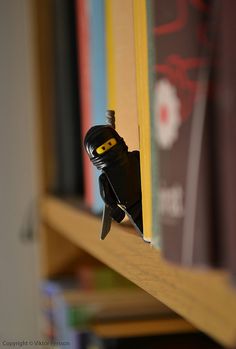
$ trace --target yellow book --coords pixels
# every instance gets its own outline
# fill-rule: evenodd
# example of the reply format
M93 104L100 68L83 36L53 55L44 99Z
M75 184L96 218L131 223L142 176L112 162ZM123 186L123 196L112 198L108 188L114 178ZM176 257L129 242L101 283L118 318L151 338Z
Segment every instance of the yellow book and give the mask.
M108 89L108 105L109 109L114 109L116 113L116 130L124 139L128 146L130 151L139 149L139 136L138 131L137 108L136 74L135 65L134 29L133 22L133 0L106 0L106 9L107 41L107 55Z
M147 23L147 17L146 0L133 0L134 18L135 45L136 59L137 98L138 116L140 139L140 152L141 170L142 192L143 225L144 233L144 240L151 241L152 235L152 216L151 193L151 141L149 95L148 61Z

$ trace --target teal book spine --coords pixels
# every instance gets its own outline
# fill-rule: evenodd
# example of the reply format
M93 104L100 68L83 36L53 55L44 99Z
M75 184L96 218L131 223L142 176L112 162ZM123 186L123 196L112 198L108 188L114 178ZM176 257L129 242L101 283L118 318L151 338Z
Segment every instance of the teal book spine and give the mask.
M89 3L90 25L90 54L91 76L91 98L92 126L106 123L105 115L107 107L107 89L106 66L106 54L105 31L105 11L104 0L90 0ZM93 168L92 184L93 188L93 205L92 210L96 213L102 212L103 204L99 191L98 179L99 175L97 169Z

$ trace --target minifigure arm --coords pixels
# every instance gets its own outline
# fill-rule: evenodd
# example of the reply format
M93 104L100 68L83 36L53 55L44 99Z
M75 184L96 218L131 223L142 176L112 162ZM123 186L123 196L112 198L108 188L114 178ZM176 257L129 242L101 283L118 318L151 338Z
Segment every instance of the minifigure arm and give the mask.
M140 164L140 152L136 150L135 150L131 152L136 158Z
M100 194L104 202L110 209L112 218L119 223L123 220L125 216L125 212L117 206L117 201L112 189L106 176L103 172L99 177L99 184Z

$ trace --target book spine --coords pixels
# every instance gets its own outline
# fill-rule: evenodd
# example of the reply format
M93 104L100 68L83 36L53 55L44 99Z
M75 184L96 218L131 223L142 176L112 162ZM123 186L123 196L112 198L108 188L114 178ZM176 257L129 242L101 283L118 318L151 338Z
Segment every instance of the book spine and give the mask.
M214 148L216 153L216 171L215 176L217 180L215 190L217 194L218 209L216 217L219 229L219 238L218 245L220 264L222 267L226 268L231 272L232 280L235 287L236 281L236 255L235 251L236 241L236 165L235 157L236 141L236 118L235 114L236 106L235 90L236 86L236 71L235 67L236 49L234 44L236 28L236 22L234 16L236 8L234 1L226 1L224 2L219 2L217 29L216 28L217 38L217 48L215 54L216 59L215 80L215 96L214 100L215 106L214 114L215 136Z
M98 125L105 124L106 120L105 116L107 107L107 93L106 60L105 24L105 7L104 0L89 0L88 3L90 21L89 19L90 27L90 38L89 45L90 43L91 73L91 105L92 125ZM92 176L93 198L92 210L96 213L101 212L103 208L103 203L100 195L98 182L99 172L94 166L93 169Z
M198 3L194 3L173 1L169 8L169 13L165 11L166 1L159 0L158 4L152 0L154 47L154 64L152 68L155 80L155 84L153 88L152 113L153 164L159 167L154 169L156 176L156 188L153 180L153 187L158 193L153 206L156 211L154 216L161 235L161 247L164 256L171 261L189 265L196 264L208 264L212 262L211 248L212 238L212 214L211 203L212 197L210 181L211 173L211 167L209 127L208 98L207 91L203 92L203 86L207 85L207 77L209 70L210 47L211 43L208 31L209 7L200 8Z
M151 196L151 159L150 120L149 90L148 71L148 45L147 38L148 40L147 21L147 17L146 0L133 1L134 11L134 31L135 35L136 67L137 95L138 116L139 130L140 151L141 173L142 197L143 223L143 236L144 240L150 242L152 237L152 219Z
M134 41L134 29L133 6L133 0L111 0L112 24L112 28L114 40L114 71L115 93L116 128L118 133L123 137L130 151L139 149L138 124L137 99L136 86L135 52Z
M105 25L106 31L105 29L106 35L106 58L107 80L107 109L110 110L115 110L116 108L116 98L115 81L115 77L114 54L114 36L113 27L112 6L112 2L109 0L105 0Z
M83 0L76 0L76 21L77 33L78 65L79 89L80 98L81 114L81 126L83 140L88 129L92 126L91 95L91 82L90 59L91 57L89 41L90 42L89 18L89 14L87 6L87 1ZM92 207L93 204L92 169L89 159L84 150L82 154L83 159L84 177L84 187L85 203L88 207Z
M158 155L156 143L155 126L155 115L154 110L155 102L155 85L156 75L154 69L155 64L156 60L156 55L154 35L154 30L153 32L154 25L153 4L152 0L146 0L147 22L148 49L148 70L149 92L149 99L150 121L150 146L151 158L150 162L151 170L151 178L150 185L152 190L151 197L151 213L152 239L152 243L156 248L160 249L161 247L160 221L158 218L158 201L159 185L158 181L159 177L158 166Z

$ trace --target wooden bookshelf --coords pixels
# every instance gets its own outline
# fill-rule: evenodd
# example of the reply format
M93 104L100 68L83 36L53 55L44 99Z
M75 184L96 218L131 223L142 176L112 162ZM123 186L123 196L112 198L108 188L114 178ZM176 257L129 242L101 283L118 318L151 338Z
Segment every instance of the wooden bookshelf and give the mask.
M199 271L193 269L181 268L166 262L162 259L160 252L144 241L130 228L124 225L112 224L112 231L104 241L100 241L99 236L101 225L101 219L92 215L74 204L47 195L48 188L52 188L55 169L53 155L53 126L52 117L54 113L52 99L52 80L50 68L52 63L51 58L51 37L44 34L49 32L50 22L48 7L51 3L46 0L40 2L35 0L34 16L39 20L40 25L36 32L35 42L37 59L41 68L38 71L38 118L37 122L38 138L38 160L39 191L42 198L40 216L41 220L39 237L40 241L42 277L48 277L60 273L66 272L68 267L78 260L78 257L84 258L84 250L120 273L183 317L182 319L144 321L120 322L94 325L93 329L96 333L105 336L107 332L115 337L121 335L126 336L141 334L146 335L194 331L194 327L204 332L223 345L232 347L236 345L236 291L231 288L227 273L220 271L205 270Z
M189 321L195 326L222 344L228 346L233 346L236 342L236 292L229 285L228 275L224 272L207 270L203 271L194 271L189 269L177 267L166 262L162 259L159 251L155 249L149 244L144 242L133 230L122 225L113 224L111 233L104 241L100 241L99 234L101 223L101 219L90 214L69 203L64 202L53 197L47 196L42 201L41 209L43 222L57 232L59 241L62 237L68 242L86 251L120 273ZM62 259L66 250L66 245L57 248ZM54 234L51 238L54 239L54 247L56 246ZM48 231L48 241L50 238L50 229Z

